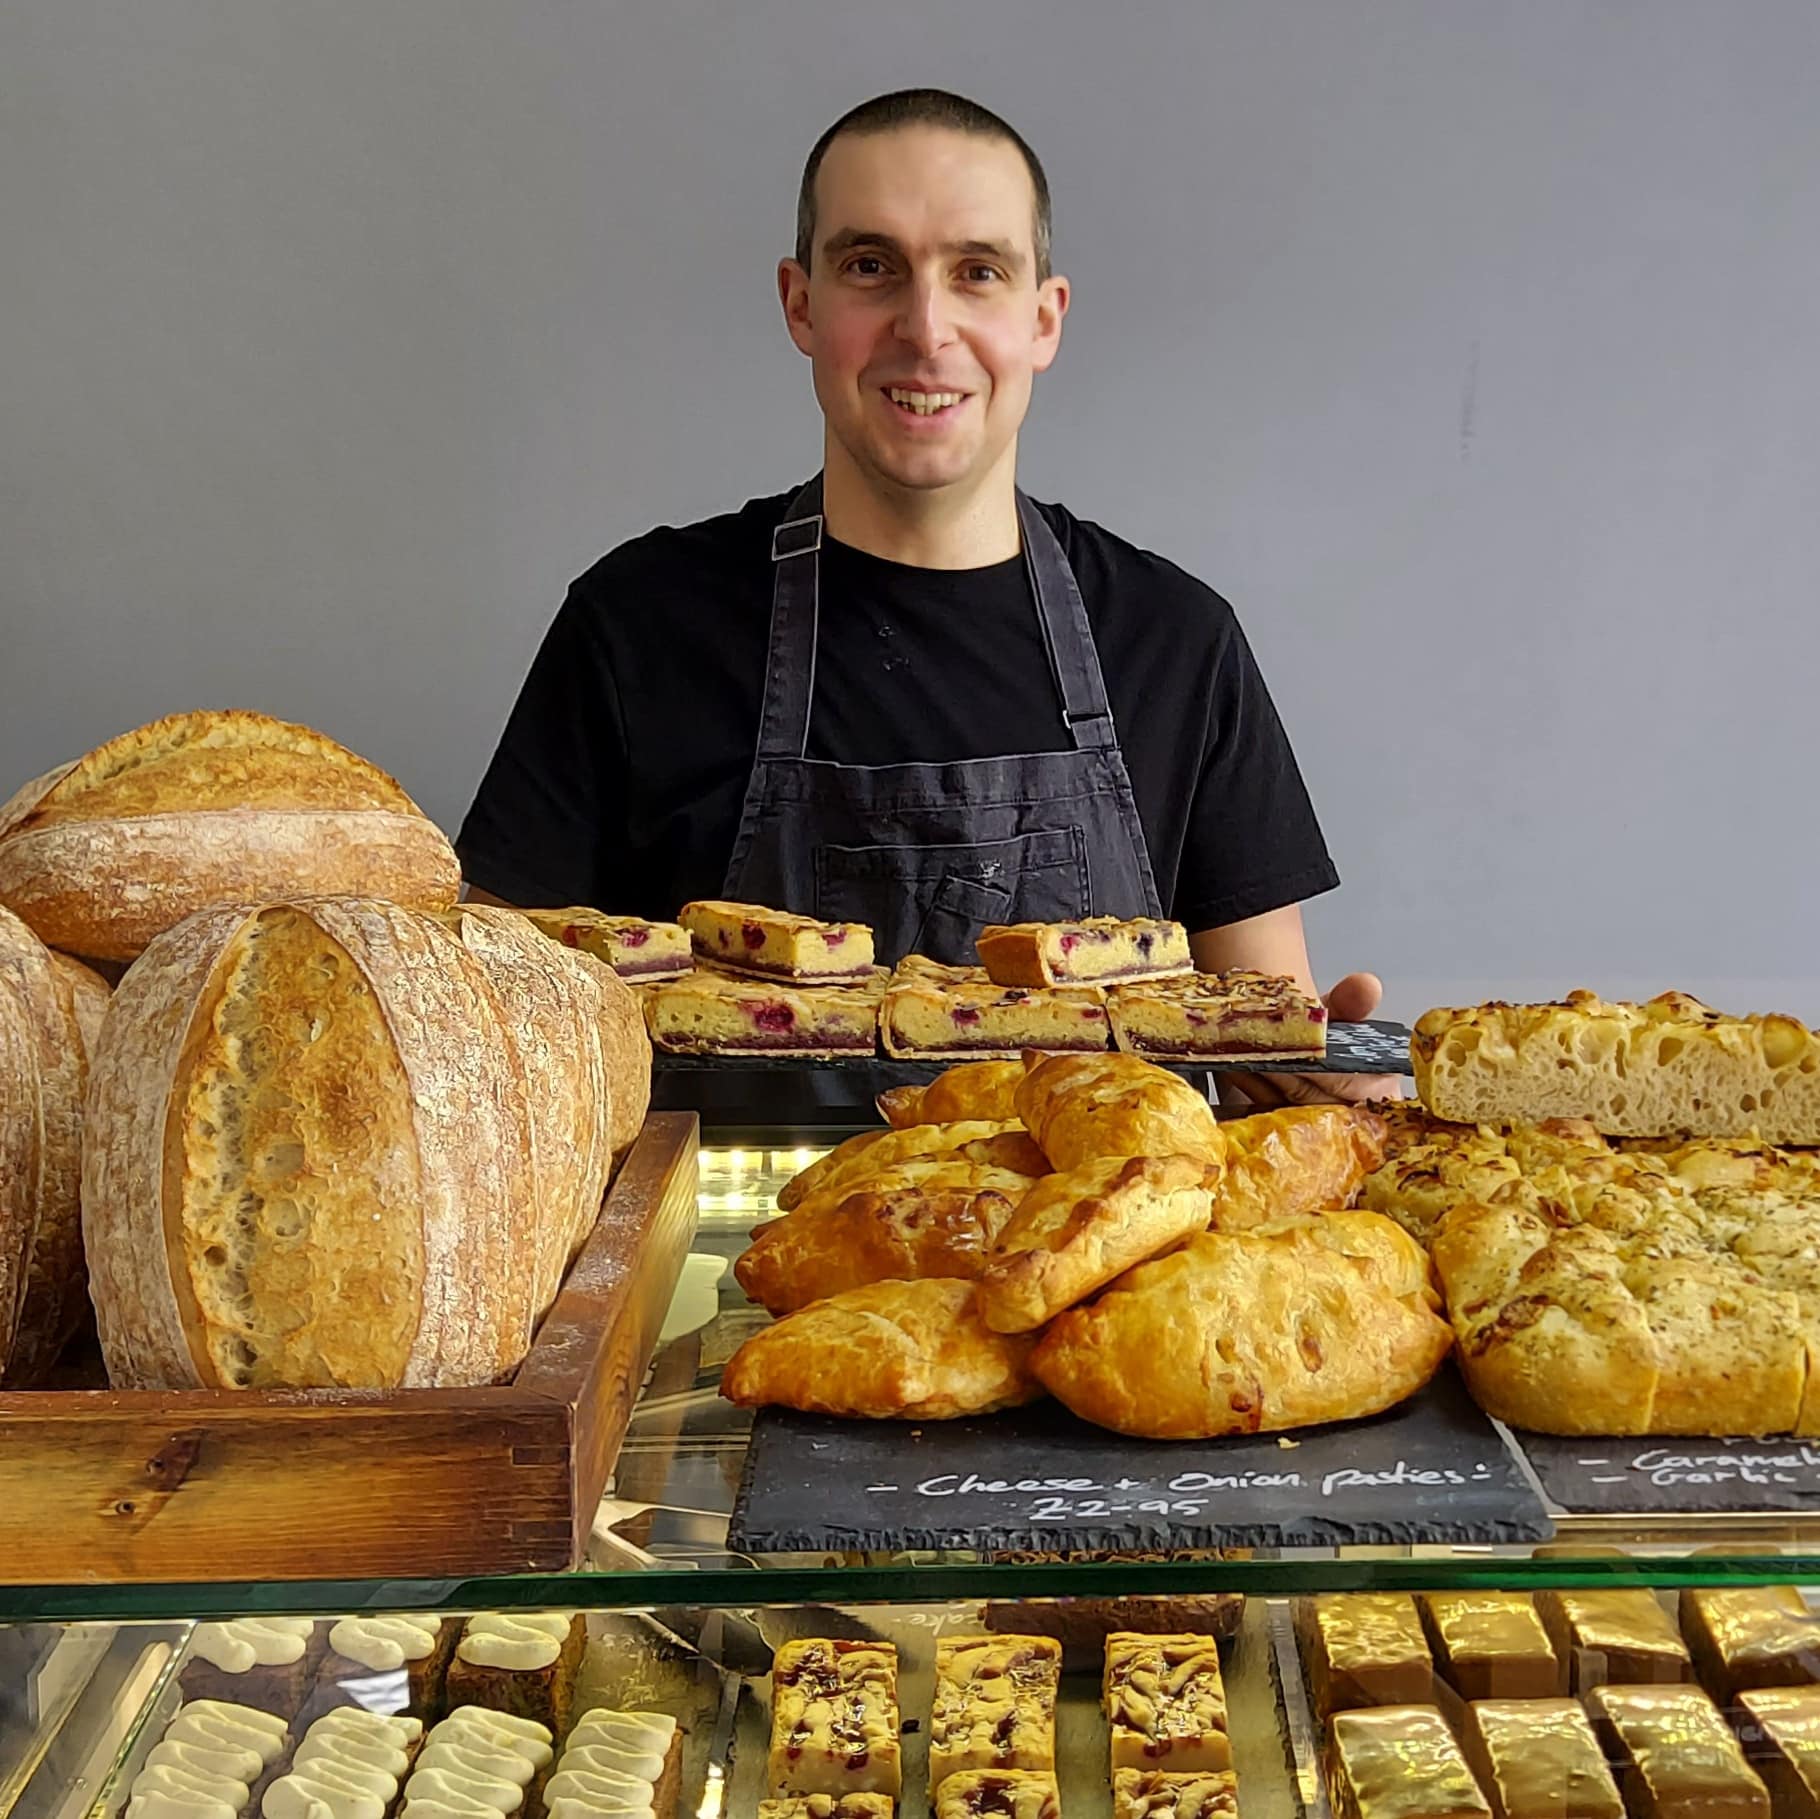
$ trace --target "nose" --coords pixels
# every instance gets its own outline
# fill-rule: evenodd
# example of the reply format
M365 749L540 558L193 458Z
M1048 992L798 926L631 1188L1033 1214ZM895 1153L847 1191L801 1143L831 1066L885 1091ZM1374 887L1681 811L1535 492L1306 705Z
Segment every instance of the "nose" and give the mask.
M903 304L896 327L899 338L923 356L932 355L950 343L954 337L946 291L942 284L928 277L918 276L906 287Z

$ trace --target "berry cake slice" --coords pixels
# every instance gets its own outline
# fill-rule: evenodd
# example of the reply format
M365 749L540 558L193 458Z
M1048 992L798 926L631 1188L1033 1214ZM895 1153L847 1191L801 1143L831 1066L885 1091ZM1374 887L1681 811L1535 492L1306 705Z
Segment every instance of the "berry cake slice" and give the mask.
M532 910L523 912L542 933L566 946L588 952L612 968L624 980L642 982L677 976L688 971L693 964L690 937L680 924L650 921L636 916L609 915L583 907Z
M1108 1027L1105 993L1093 987L1024 988L995 985L980 967L945 967L913 955L899 965L884 996L880 1027L886 1053L897 1058L1016 1058L1026 1047L1052 1051L1100 1051L1106 1048Z
M1325 1054L1327 1010L1287 979L1240 969L1218 974L1198 974L1141 984L1122 984L1111 987L1110 1014L1115 1043L1120 1050L1154 1059L1275 1059L1319 1057Z
M872 929L856 923L829 923L765 907L722 901L697 901L684 905L678 920L691 937L697 957L728 970L798 983L835 983L866 978L875 961Z
M667 1052L689 1054L837 1056L875 1052L880 1005L889 975L880 967L855 983L802 987L699 967L681 979L645 989L645 1016L655 1046Z
M987 926L977 941L978 955L992 981L1005 986L1050 986L1168 978L1188 973L1194 968L1186 930L1181 923L1145 918L1126 920L1100 916L1076 921Z

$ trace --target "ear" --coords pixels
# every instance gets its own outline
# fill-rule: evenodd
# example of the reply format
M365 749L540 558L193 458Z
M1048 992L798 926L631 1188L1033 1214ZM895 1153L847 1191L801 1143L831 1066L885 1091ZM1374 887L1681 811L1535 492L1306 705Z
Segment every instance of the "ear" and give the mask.
M812 354L812 326L809 310L809 280L807 272L793 257L780 261L777 274L779 296L788 332L799 351L806 355Z
M1064 277L1055 275L1044 281L1038 290L1032 369L1038 372L1047 371L1059 351L1063 324L1071 299L1071 283Z

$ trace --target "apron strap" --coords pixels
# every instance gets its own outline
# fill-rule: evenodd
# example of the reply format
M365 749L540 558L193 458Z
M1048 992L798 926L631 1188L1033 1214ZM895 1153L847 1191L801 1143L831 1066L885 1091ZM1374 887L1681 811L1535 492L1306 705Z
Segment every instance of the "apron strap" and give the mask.
M1102 671L1077 580L1053 531L1021 489L1016 496L1024 555L1045 644L1061 701L1064 721L1076 749L1112 749L1117 744Z

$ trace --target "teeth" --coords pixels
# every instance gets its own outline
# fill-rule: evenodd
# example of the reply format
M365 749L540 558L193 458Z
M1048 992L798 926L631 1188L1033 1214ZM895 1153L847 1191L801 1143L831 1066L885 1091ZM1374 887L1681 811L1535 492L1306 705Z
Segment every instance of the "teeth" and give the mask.
M888 394L894 403L907 407L917 414L930 414L940 409L958 404L965 395L951 392L931 393L912 391L901 388L889 388Z

